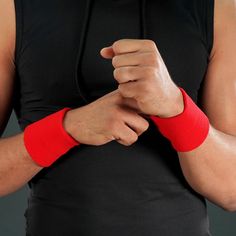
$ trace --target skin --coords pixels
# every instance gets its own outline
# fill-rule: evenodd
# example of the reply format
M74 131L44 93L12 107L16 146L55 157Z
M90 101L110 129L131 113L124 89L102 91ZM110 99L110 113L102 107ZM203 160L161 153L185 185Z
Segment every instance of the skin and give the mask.
M100 53L103 57L112 59L112 64L114 67L114 77L119 84L118 89L121 95L126 98L130 98L136 101L136 105L138 110L147 115L157 115L160 117L168 117L176 115L182 112L184 107L181 92L171 79L167 69L154 41L150 40L130 39L122 39L115 42L112 46L102 49Z
M162 117L168 117L180 114L183 110L183 102L181 93L171 79L155 43L150 40L141 40L123 39L117 41L100 51L102 59L111 59L114 67L114 78L120 83L116 90L85 106L71 110L67 113L63 122L66 131L72 136L83 143L94 145L100 145L115 139L123 145L130 145L136 141L139 136L149 128L144 116L152 114ZM198 192L217 205L228 211L236 211L236 147L236 127L235 123L236 117L236 111L235 107L236 95L235 79L236 73L236 21L236 0L215 0L214 44L210 57L209 65L205 79L202 100L202 108L209 118L210 128L207 138L200 146L189 152L178 152L181 167L185 177L194 190ZM32 161L23 144L23 136L21 132L20 134L0 140L0 195L5 195L16 190L23 185L43 168ZM3 132L12 107L10 102L14 80L14 46L15 40L14 7L13 2L6 0L0 0L0 17L5 20L4 26L0 18L0 99L1 128ZM144 97L144 93L149 95ZM114 116L115 111L118 115Z
M93 102L85 106L75 109L73 109L66 114L64 121L66 130L77 140L79 140L80 143L92 145L102 145L111 141L114 140L124 145L128 146L137 141L139 135L140 135L148 129L149 125L148 121L144 118L145 116L132 105L129 98L125 98L120 94L118 90L112 91L114 92L109 93Z

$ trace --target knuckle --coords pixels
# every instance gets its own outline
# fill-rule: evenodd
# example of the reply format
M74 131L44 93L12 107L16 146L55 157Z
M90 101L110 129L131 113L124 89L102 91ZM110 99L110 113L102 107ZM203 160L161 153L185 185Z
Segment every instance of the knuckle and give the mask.
M149 127L149 122L145 120L144 121L142 127L143 128L143 132L147 130Z
M122 140L117 141L120 143L125 146L130 146L130 144L128 142L121 139Z
M158 57L157 53L153 52L150 52L149 55L148 59L149 57L149 63L153 65L158 65Z
M136 142L138 138L138 135L135 133L133 133L130 137L128 141L130 145Z
M149 39L146 39L145 42L148 47L152 49L156 49L156 45L154 41Z
M126 140L128 141L124 141L124 145L127 146L129 146L133 144L130 140Z
M138 136L135 132L132 138L132 143L136 142L138 140Z
M142 120L139 124L139 134L137 135L140 135L146 131L149 127L149 124L146 120Z
M113 75L116 80L118 80L120 76L120 69L117 68L113 70Z
M116 54L120 53L120 41L119 43L120 40L116 41L115 41L112 46L113 50L115 53Z
M128 137L125 137L127 138L123 141L126 146L129 146L136 142L138 138L138 135L135 133L131 133L133 134L128 135Z
M112 63L113 67L118 67L118 56L114 56L112 59Z
M130 143L126 141L122 143L126 146L129 146L133 143Z

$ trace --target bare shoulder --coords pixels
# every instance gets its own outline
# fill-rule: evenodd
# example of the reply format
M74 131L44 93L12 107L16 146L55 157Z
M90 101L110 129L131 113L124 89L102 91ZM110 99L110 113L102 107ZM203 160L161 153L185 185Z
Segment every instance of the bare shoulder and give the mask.
M213 47L211 53L203 88L203 93L201 101L204 112L207 114L212 125L219 130L229 134L236 135L236 84L236 0L215 0L214 17L214 34Z
M15 15L14 0L0 0L0 52L4 51L5 53L10 54L12 55L10 56L14 56L15 44ZM0 56L2 57L4 56L1 52Z
M214 40L213 49L211 55L212 56L213 56L215 52L221 48L220 44L224 43L225 40L231 37L234 37L236 32L236 0L214 0L215 5L214 14Z
M14 78L15 66L14 62L15 42L16 29L15 28L15 15L14 0L0 0L0 133L2 133L9 118L10 112L11 114L12 106L11 101L13 89Z

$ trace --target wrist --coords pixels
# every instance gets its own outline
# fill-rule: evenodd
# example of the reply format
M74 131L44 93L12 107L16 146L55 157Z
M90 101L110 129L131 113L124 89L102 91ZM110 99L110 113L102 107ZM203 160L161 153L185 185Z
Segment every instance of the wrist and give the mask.
M39 165L43 167L47 167L54 163L58 158L66 153L70 149L75 146L81 144L66 132L63 125L63 121L64 115L72 108L66 107L59 110L41 119L34 122L27 126L24 130L24 143L27 150L31 158Z
M71 118L73 111L73 109L69 110L65 113L64 118L62 122L62 124L64 128L64 129L67 133L68 134L72 137L74 138L73 133L74 127L73 129L72 120L72 116Z
M190 151L201 145L204 141L208 135L209 129L210 124L208 118L204 113L194 102L182 88L180 88L182 92L184 101L184 109L182 113L173 117L163 118L156 116L150 116L151 120L155 123L157 127L164 137L166 137L171 142L173 147L178 151Z
M155 115L161 118L167 118L176 116L182 114L184 110L184 104L183 95L180 89L178 87L177 90L176 96L172 99L171 104L172 105L165 105L166 111L161 113L162 114Z

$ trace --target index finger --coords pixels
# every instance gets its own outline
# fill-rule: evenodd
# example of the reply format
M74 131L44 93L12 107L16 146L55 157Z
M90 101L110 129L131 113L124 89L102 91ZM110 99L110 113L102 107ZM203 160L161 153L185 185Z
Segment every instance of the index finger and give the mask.
M151 40L147 39L121 39L119 40L114 42L112 45L113 50L116 55L119 54L132 53L130 52L145 51L156 50L157 48L155 42Z

